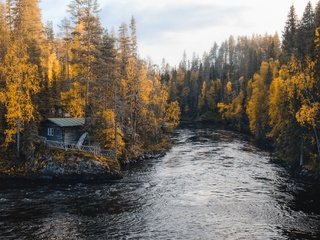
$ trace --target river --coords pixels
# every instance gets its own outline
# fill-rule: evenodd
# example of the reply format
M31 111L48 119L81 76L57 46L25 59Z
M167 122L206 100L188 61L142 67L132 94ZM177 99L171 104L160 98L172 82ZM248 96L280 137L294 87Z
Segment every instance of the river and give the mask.
M248 137L229 131L205 127L188 126L177 130L173 137L175 143L171 150L163 157L144 161L133 165L124 170L124 179L113 182L103 183L53 184L0 183L0 239L233 239L320 239L320 205L319 186L293 178L285 169L270 161L270 154L254 146Z

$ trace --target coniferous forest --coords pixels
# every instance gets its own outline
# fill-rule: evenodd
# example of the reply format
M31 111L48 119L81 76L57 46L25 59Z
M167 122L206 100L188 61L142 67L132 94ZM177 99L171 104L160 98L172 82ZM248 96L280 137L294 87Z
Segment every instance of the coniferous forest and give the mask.
M64 19L59 26L59 34L54 33L53 24L49 22L44 25L41 21L41 15L37 0L10 0L0 4L0 57L1 61L0 74L0 137L2 155L7 156L9 152L16 156L17 140L17 135L21 135L21 156L27 158L33 156L36 146L39 124L43 120L51 117L86 117L85 127L91 144L97 144L106 149L117 149L117 154L134 156L143 149L166 143L163 135L164 131L171 131L179 122L180 112L178 103L169 101L168 86L161 81L160 74L151 64L139 58L137 46L136 23L134 17L129 24L123 23L117 32L109 31L102 27L99 16L99 7L96 0L83 1L79 0L71 1L68 11L72 19Z
M106 149L116 149L119 154L135 153L155 144L160 144L164 141L164 134L177 126L180 118L190 121L202 121L223 124L243 132L252 133L258 142L270 142L279 158L294 166L304 165L312 169L319 169L320 161L320 137L319 133L320 109L320 27L320 3L314 8L310 2L306 5L303 15L298 18L293 5L289 11L282 35L274 34L231 37L219 45L215 43L210 50L201 56L195 54L189 60L184 52L180 65L174 68L164 61L161 67L157 68L151 62L141 59L138 54L137 28L134 16L129 24L123 23L117 31L109 31L102 26L99 16L99 7L96 0L83 1L73 0L69 5L70 19L65 18L59 26L59 33L54 32L52 23L42 23L38 0L8 0L0 5L0 138L2 155L16 155L16 148L21 148L21 155L28 158L34 154L39 124L42 120L52 117L86 117L85 127L89 134L89 142L98 144Z
M181 107L182 119L204 121L215 123L221 123L242 132L251 133L258 142L271 144L274 148L277 157L295 167L303 165L307 168L319 171L320 163L320 58L320 1L314 9L310 2L306 6L301 19L297 16L294 5L290 8L282 35L275 34L230 37L219 46L216 42L210 50L200 57L194 53L191 59L187 59L185 52L178 67L171 70L167 65L163 64L161 80L168 85L170 101L178 101Z
M190 0L42 0L0 0L0 239L249 239L320 239L320 0L305 1L305 6L299 1L290 7L291 0L250 1ZM278 33L253 34L249 36L241 35L255 30L264 33L264 29L278 29ZM145 60L146 51L161 62L153 62L151 57ZM176 65L165 60L176 58ZM117 27L103 25L108 22L114 23ZM191 54L191 49L197 49L202 52ZM227 40L217 43L214 37Z

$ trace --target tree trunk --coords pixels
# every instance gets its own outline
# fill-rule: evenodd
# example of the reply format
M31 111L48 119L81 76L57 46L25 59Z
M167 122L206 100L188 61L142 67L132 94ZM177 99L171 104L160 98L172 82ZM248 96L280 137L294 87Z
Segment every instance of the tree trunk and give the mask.
M20 119L18 119L17 122L17 157L19 160L20 156L20 125L21 127Z
M301 142L300 155L300 167L302 167L304 163L304 151L303 153L304 149L304 143L303 138Z
M320 141L317 129L316 127L313 127L314 134L316 139L317 148L318 154L318 160L320 160Z
M118 142L117 141L117 89L118 91L117 86L116 84L118 83L115 83L114 90L114 133L115 135L114 140L115 140L114 147L114 157L116 162L118 162L117 155Z

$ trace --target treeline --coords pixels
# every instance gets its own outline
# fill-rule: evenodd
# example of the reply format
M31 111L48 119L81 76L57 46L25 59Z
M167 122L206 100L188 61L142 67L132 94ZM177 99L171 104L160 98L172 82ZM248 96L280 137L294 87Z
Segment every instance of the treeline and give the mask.
M164 63L162 67L162 81L170 86L170 101L179 101L183 119L221 122L245 132L251 132L259 142L272 142L279 157L294 166L304 165L319 170L320 158L320 142L319 138L320 112L320 2L313 8L309 1L300 20L297 16L293 5L290 9L282 36L282 44L277 34L271 35L254 35L250 37L231 37L219 46L215 43L209 52L203 54L201 60L195 53L190 61L188 60L185 53L178 67L172 70Z
M85 127L90 136L90 144L97 144L106 149L116 149L119 154L134 154L151 145L160 144L162 140L164 131L174 128L179 122L180 110L177 102L169 101L168 86L160 81L160 73L149 63L139 58L138 53L135 18L131 20L130 24L123 23L120 27L117 34L108 31L101 26L99 15L99 8L96 0L72 0L69 6L70 19L64 19L60 25L60 33L55 36L52 23L42 24L38 0L7 0L6 3L0 3L0 135L1 151L6 153L16 149L17 136L21 135L22 153L27 157L31 157L34 151L40 121L50 117L85 117L86 121Z

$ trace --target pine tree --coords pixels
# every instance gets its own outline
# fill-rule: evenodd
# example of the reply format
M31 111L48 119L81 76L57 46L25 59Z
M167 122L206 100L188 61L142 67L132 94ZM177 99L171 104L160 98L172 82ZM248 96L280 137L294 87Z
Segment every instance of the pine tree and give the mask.
M137 58L138 52L137 38L137 34L136 21L134 17L132 16L130 24L131 46L131 52L133 56L133 57Z
M14 33L14 37L23 41L27 44L28 48L28 54L30 57L29 61L34 64L41 66L42 49L42 44L44 39L43 32L43 26L41 21L41 17L40 10L38 4L38 0L17 0L15 8L13 8Z
M93 107L97 116L97 122L94 129L94 133L101 145L107 148L115 148L115 133L114 129L117 128L117 133L122 132L117 126L117 94L119 86L118 87L117 55L115 44L116 38L107 32L105 32L99 47L99 53L95 69L97 75L97 79L94 85ZM119 134L117 137L118 144L117 151L118 152L123 144L120 144L122 138Z
M74 48L73 51L77 52L78 60L77 64L78 64L81 70L79 76L77 76L78 80L84 85L85 91L85 108L86 118L93 114L93 110L90 106L91 102L91 86L97 77L93 71L93 67L95 63L97 55L98 47L100 43L102 34L102 30L100 20L98 15L99 11L97 0L73 0L69 6L69 11L75 24L78 27L74 33L78 37L80 44L79 48Z
M298 26L296 40L297 54L297 58L303 60L308 56L310 57L313 53L314 45L314 34L315 30L314 15L313 8L310 1L309 1L304 11L303 16Z
M316 28L320 27L320 1L318 1L318 4L317 2L316 7L314 13L314 24L315 28Z
M131 17L130 29L131 51L127 69L128 86L130 89L129 99L130 105L129 110L130 108L131 138L131 144L134 149L137 141L137 130L138 114L140 106L139 91L140 93L140 79L141 63L138 58L137 34L135 17Z
M120 82L119 87L119 92L118 103L123 111L119 111L118 114L119 124L121 125L125 135L129 136L127 142L132 147L133 140L134 136L133 109L133 102L136 95L135 89L137 77L138 65L137 59L132 51L136 49L136 46L132 45L135 40L132 41L128 28L127 24L124 23L123 22L119 28L118 43L118 54L117 58L119 63L119 78ZM133 25L131 30L134 35L133 38L135 38L135 26Z
M72 36L73 28L72 28L70 20L69 20L66 18L64 18L59 26L60 28L60 33L62 38L63 46L60 47L62 62L61 60L63 67L63 78L67 81L71 80L70 79L70 61Z
M126 69L131 52L131 48L133 47L130 47L131 43L130 44L130 39L128 31L128 27L127 24L123 23L122 23L119 28L118 41L119 47L118 45L119 50L118 52L118 56L120 67L120 74L122 79L125 79L126 77Z
M298 16L297 18L295 7L292 5L289 12L285 26L282 36L283 40L282 45L283 54L282 59L283 62L287 62L291 57L292 56L296 54L296 37L298 25Z

